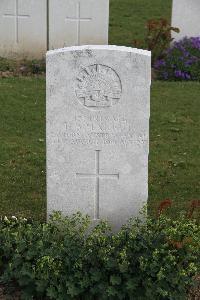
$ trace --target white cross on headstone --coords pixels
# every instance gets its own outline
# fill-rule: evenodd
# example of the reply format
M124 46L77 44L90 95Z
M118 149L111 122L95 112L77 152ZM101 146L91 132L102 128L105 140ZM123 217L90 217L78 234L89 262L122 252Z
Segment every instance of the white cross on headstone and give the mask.
M77 4L76 13L76 17L72 18L74 17L66 17L66 20L69 21L75 21L77 24L77 45L80 45L80 35L81 21L90 21L93 19L91 18L81 18L81 6L79 1Z
M99 209L99 196L100 178L120 179L119 178L119 173L117 174L101 174L100 171L100 150L96 150L95 153L95 173L76 173L77 177L86 178L94 178L96 179L95 190L95 196L94 215L94 220L98 220L100 218Z
M16 43L19 43L19 19L22 18L27 18L31 16L29 15L20 15L19 12L19 7L18 3L19 5L18 1L20 0L15 0L15 13L13 14L4 14L3 17L6 17L15 18L15 37Z

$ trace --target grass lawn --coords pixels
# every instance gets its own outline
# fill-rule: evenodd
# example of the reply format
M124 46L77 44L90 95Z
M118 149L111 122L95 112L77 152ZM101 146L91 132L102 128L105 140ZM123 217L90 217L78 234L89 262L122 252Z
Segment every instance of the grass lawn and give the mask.
M190 82L185 83L171 82L156 82L152 84L151 105L150 140L149 173L149 202L151 208L155 208L158 202L163 199L170 198L174 201L173 207L170 211L171 214L175 214L183 209L188 209L188 200L200 199L200 119L199 115L200 103L200 83Z
M45 219L46 211L45 152L45 78L34 78L14 78L0 79L0 101L1 105L0 124L0 215L12 215L31 216L37 219ZM150 159L149 168L149 203L151 211L155 211L158 202L166 198L174 199L174 206L170 213L174 214L187 206L189 200L200 198L200 130L199 105L200 83L154 82L152 86L151 105ZM111 0L110 33L110 44L132 45L134 39L143 38L146 20L151 18L164 17L170 19L171 9L171 0Z
M30 216L44 220L46 212L45 159L45 80L42 78L0 79L0 99L1 107L0 134L0 193L1 197L0 206L0 215L14 215ZM173 214L188 206L188 200L198 198L200 194L200 130L199 103L200 83L154 82L152 86L151 109L151 124L149 178L149 203L153 212L159 201L165 198L172 198L174 202Z
M10 78L0 80L0 99L1 107L0 130L0 200L0 214L31 216L38 218L44 218L45 214L46 201L45 192L45 83L44 79L29 78L19 79Z
M143 39L145 32L145 28L147 20L157 18L165 18L171 21L172 0L110 0L110 35L109 43L112 44L122 45L133 46L133 40Z

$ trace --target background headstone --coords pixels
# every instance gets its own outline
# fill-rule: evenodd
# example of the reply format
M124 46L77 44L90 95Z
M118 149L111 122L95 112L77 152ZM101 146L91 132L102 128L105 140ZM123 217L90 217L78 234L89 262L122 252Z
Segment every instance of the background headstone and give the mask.
M109 0L0 0L0 56L15 58L41 58L45 56L47 49L54 49L66 46L70 46L88 44L108 44L109 12Z
M0 3L0 56L22 58L40 58L45 55L45 52L47 48L47 0L1 0Z
M48 215L55 210L62 211L65 215L80 211L91 216L94 221L100 218L109 220L116 230L131 217L136 216L147 200L148 194L148 162L149 140L150 90L150 75L151 65L150 52L131 48L112 46L83 46L79 47L72 47L48 52L47 57L47 183Z
M50 0L49 7L49 37L50 49L54 49L59 48L66 46L71 46L93 44L108 44L108 37L109 15L109 0Z
M178 40L186 36L189 37L193 37L200 36L200 0L173 0L172 17L172 26L177 27L180 29L180 33L177 33L173 32L172 35L175 40Z

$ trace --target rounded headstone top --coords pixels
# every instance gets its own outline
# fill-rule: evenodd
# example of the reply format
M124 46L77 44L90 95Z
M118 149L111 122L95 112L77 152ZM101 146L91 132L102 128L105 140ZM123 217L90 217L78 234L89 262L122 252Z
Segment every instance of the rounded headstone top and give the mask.
M127 47L123 46L109 45L85 45L83 46L75 46L62 48L48 51L47 54L47 56L59 54L60 53L77 51L92 50L99 50L116 51L125 52L138 54L140 55L151 56L151 51L135 48Z

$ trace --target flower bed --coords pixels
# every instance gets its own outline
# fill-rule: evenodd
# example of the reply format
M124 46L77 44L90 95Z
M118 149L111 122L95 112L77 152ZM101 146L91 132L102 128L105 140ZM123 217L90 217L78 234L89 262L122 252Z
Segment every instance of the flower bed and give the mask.
M178 42L174 42L172 46L165 52L164 58L157 60L154 64L154 68L157 72L158 79L167 80L185 81L192 80L200 81L200 37L196 37L188 38L186 37Z

